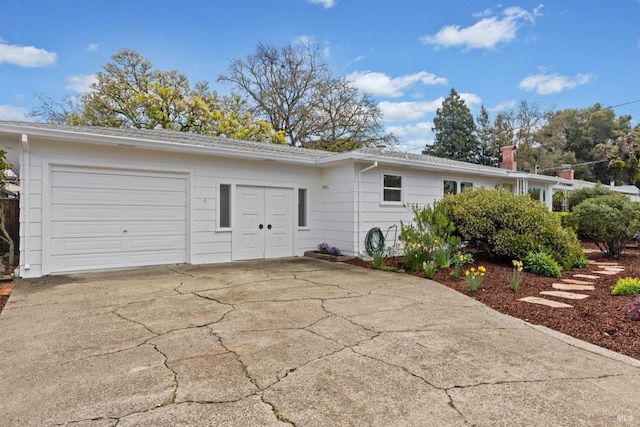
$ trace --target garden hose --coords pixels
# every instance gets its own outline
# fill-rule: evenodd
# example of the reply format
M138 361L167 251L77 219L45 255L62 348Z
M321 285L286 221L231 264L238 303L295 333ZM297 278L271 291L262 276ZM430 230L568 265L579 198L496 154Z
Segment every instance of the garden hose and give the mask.
M377 253L384 251L385 247L385 239L383 234L380 228L374 227L367 232L365 239L365 248L369 256L372 256Z

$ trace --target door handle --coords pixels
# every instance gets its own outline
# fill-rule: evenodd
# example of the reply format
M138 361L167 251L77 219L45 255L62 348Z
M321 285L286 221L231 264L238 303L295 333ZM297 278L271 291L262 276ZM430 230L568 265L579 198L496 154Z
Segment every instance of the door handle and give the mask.
M263 224L260 224L259 227L260 231L261 230L264 228Z
M272 225L270 224L266 227L270 230L272 227Z

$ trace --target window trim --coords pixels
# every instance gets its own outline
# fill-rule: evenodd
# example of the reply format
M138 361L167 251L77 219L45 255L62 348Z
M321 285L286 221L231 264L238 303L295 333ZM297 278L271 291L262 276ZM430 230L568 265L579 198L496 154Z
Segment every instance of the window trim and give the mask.
M308 188L297 188L297 229L309 229L309 192ZM304 194L303 204L301 206L301 198L301 194ZM301 218L305 219L304 220L304 224L301 224ZM300 207L304 207L302 213Z
M399 174L387 173L381 173L381 193L380 197L382 205L392 205L396 206L399 205L403 205L404 199L404 176ZM385 176L396 177L400 177L400 187L385 187ZM400 200L385 200L385 190L395 191L399 192L400 196Z
M233 184L226 182L217 182L217 206L216 231L232 231L233 225L234 188ZM228 226L222 226L222 213L223 209L222 202L222 193L221 188L224 186L228 186L229 192L227 199L228 207L227 205L228 215Z
M448 194L454 194L454 195L459 193L458 189L459 185L458 181L457 181L454 179L443 179L442 183L443 197L447 195ZM451 182L455 184L455 187L453 192L446 192L445 187L445 186L447 182Z

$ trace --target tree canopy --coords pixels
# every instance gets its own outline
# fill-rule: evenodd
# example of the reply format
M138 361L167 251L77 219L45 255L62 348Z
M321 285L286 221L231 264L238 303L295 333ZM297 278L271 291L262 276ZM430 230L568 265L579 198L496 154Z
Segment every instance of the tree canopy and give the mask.
M318 46L307 44L290 44L280 48L260 43L254 53L243 59L233 60L226 73L219 76L219 81L231 83L239 91L248 97L253 104L252 111L269 122L275 130L284 132L290 145L341 151L367 146L393 143L397 139L391 134L386 133L380 123L381 115L380 111L369 95L361 93L345 78L335 78L321 57Z
M442 107L437 110L434 120L434 126L432 129L435 135L433 144L427 145L422 154L425 154L473 163L482 163L482 157L476 133L476 126L472 114L464 101L456 91L455 88L451 88L449 96L443 102Z
M123 49L112 56L112 61L103 66L103 71L97 73L95 82L91 84L91 90L79 99L57 103L44 98L41 107L36 113L49 121L77 125L154 129L158 128L212 135L223 135L234 138L284 143L284 134L273 130L268 122L256 118L248 108L246 101L237 95L220 97L215 91L210 91L207 82L198 82L192 87L185 75L175 70L167 71L155 70L149 61L133 50Z

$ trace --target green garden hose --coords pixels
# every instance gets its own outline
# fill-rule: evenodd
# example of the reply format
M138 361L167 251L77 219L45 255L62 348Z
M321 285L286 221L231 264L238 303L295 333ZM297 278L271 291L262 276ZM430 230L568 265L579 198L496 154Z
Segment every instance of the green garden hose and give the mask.
M365 239L365 248L369 256L373 256L374 254L379 252L383 252L385 248L385 239L383 234L380 228L374 227L367 232Z

